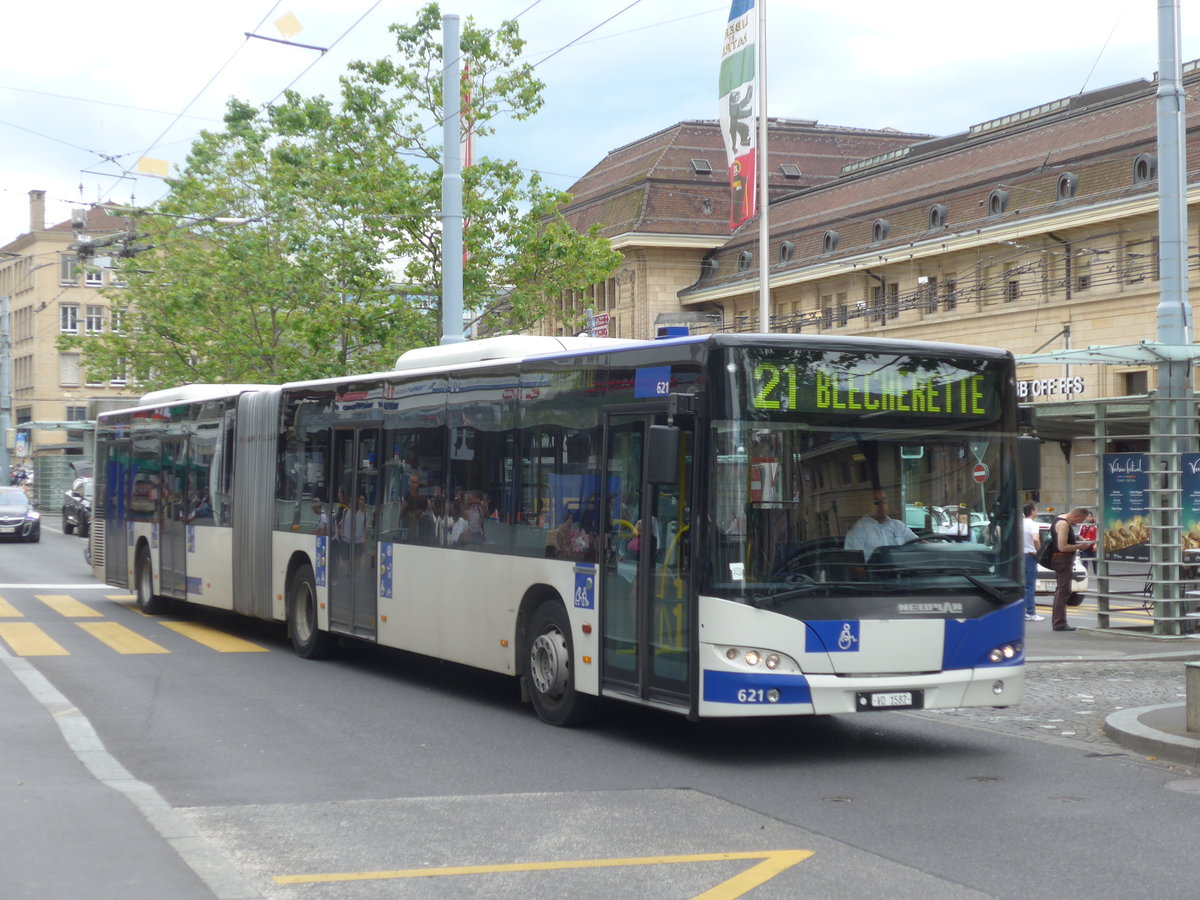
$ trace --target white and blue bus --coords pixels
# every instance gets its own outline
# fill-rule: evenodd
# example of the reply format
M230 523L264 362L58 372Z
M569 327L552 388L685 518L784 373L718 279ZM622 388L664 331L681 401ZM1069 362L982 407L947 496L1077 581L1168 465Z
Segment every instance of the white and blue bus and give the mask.
M191 386L149 394L135 407L103 414L98 421L92 561L97 578L135 591L139 607L151 614L178 600L285 623L297 654L315 659L350 638L513 675L541 718L554 725L581 722L601 696L702 718L1013 705L1023 696L1023 565L1014 362L1006 351L967 346L822 336L720 334L641 342L582 338L498 338L408 352L390 372L281 385ZM956 536L937 526L949 510L962 511L977 527Z

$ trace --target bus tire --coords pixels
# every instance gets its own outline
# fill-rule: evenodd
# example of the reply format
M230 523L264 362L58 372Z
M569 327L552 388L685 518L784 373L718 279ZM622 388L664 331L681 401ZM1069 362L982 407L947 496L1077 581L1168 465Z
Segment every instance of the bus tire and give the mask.
M335 639L327 632L320 630L318 626L318 609L316 585L311 565L303 564L296 569L289 584L287 610L288 634L296 654L303 659L316 659L328 656L335 646Z
M539 605L529 621L525 678L529 697L539 718L548 724L558 726L580 725L592 716L596 698L577 693L574 682L572 642L568 618L561 602L547 600Z
M139 548L136 556L135 577L136 600L139 610L148 615L159 615L166 612L167 603L166 598L153 593L153 571L149 551L144 545Z

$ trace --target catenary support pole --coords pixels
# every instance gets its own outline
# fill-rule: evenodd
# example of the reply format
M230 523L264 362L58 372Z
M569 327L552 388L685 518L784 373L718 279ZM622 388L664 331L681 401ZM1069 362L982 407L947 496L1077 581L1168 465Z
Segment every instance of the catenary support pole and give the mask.
M459 19L457 14L448 14L443 17L443 104L442 257L442 345L465 341L463 331L463 214L461 150L461 66Z

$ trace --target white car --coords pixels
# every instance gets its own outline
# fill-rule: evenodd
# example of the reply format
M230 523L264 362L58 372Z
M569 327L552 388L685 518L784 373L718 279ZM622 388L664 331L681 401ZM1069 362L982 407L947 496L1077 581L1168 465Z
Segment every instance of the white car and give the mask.
M1077 606L1083 601L1083 593L1088 590L1089 582L1088 572L1077 552L1073 560L1072 593L1068 601L1068 605ZM1055 573L1039 564L1035 589L1035 594L1047 594L1052 595L1056 592L1057 582ZM1039 538L1043 545L1049 538L1050 522L1044 520L1039 514Z

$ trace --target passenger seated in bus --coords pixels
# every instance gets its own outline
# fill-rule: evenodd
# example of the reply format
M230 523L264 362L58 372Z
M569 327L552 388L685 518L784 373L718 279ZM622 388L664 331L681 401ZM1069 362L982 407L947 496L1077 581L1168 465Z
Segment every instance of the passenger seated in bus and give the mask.
M901 521L890 517L886 493L881 490L873 490L866 496L866 513L852 527L846 536L844 546L845 550L857 550L862 552L865 559L869 561L872 554L878 547L900 545L917 539L918 535Z
M459 540L460 544L474 544L483 543L485 539L484 523L488 516L484 492L480 490L474 489L465 492L465 507L463 515L468 525Z

